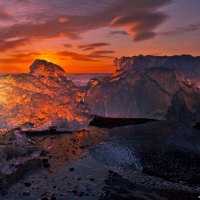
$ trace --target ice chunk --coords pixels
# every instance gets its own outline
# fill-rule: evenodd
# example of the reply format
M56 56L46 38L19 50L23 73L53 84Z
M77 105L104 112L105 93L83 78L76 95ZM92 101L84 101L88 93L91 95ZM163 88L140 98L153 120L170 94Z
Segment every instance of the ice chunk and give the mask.
M60 124L62 128L65 123L65 129L74 129L84 127L88 122L87 106L77 107L83 99L82 92L70 81L66 78L64 70L58 66L48 62L36 60L31 67L31 74L22 74L6 75L0 76L0 128L6 128L21 127L24 129L47 129L55 119L58 127Z
M176 119L182 119L181 114L177 114L182 112L182 105L184 105L184 110L187 110L187 114L183 116L191 118L193 118L198 121L197 117L200 110L200 57L184 56L159 56L161 57L151 56L123 57L119 60L115 60L115 63L120 66L121 71L118 71L110 77L100 81L91 81L85 95L85 102L89 105L92 114L108 117L129 118L144 118L165 119L166 117ZM180 99L177 102L176 99Z

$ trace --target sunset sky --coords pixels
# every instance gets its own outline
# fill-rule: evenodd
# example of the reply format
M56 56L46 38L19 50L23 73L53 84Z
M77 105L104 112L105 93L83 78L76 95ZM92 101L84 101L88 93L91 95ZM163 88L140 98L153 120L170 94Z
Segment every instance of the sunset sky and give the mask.
M130 56L141 54L146 55L164 55L185 54L200 55L200 0L0 0L0 73L28 73L30 64L37 58L47 60L55 63L61 66L69 73L114 72L113 57Z

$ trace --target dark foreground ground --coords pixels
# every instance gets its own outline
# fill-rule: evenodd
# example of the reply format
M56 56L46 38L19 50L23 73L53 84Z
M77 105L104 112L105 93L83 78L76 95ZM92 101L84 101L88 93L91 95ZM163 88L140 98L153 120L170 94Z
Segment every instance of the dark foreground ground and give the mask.
M31 137L29 144L23 145L16 145L15 140L12 135L1 142L0 188L0 199L4 200L33 200L37 199L46 200L53 200L57 199L62 200L70 199L101 200L121 200L144 199L189 199L198 199L200 192L200 132L184 123L172 121L157 121L147 120L140 123L131 123L123 121L123 127L116 127L113 125L105 128L105 119L101 119L92 124L98 126L100 125L94 123L104 123L104 128L91 126L86 130L78 131L71 133L67 132L58 134L56 132L39 136L37 134ZM108 123L115 124L110 118Z

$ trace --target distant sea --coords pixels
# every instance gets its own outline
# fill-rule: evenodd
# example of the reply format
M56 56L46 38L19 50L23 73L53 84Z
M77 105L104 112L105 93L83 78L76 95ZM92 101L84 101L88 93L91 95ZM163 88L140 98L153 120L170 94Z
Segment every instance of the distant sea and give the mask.
M83 87L87 85L89 81L93 78L97 78L97 79L101 80L106 77L112 74L106 73L84 73L86 74L80 73L82 74L68 74L67 77L70 81L71 80L76 86L80 86Z

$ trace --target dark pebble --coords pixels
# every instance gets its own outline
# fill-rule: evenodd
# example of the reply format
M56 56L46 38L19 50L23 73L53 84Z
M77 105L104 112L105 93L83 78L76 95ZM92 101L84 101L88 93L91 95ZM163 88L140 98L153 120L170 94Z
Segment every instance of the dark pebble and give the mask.
M77 195L80 197L84 196L85 193L83 192L81 192Z
M42 198L40 199L42 200L48 200L48 198L46 197Z
M23 196L29 196L31 194L27 192L23 192Z
M27 187L30 187L31 185L32 184L27 182L23 184Z

